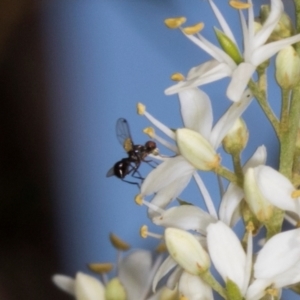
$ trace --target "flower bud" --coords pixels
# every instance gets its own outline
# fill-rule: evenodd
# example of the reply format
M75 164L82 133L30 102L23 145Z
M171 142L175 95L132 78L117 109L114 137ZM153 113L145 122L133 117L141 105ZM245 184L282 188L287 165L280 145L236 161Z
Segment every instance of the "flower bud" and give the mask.
M258 183L258 174L261 166L254 168L249 168L246 173L244 179L244 187L245 199L248 204L250 209L256 217L260 222L265 223L270 220L273 214L274 206L264 197L259 188Z
M126 292L122 284L119 279L119 278L116 277L112 279L107 283L105 291L105 299L108 300L126 300Z
M176 130L176 139L180 154L196 168L200 170L207 171L215 169L219 166L220 162L220 158L213 148L211 144L197 132L186 128Z
M184 270L191 274L195 275L199 275L209 269L210 265L210 260L208 255L201 245L194 236L190 233L183 230L178 229L169 227L165 231L165 239L166 245L171 256Z
M214 28L216 36L220 45L225 52L238 64L242 62L243 60L243 59L237 47L233 41L221 31L219 29L215 28Z
M230 154L236 153L240 153L245 147L247 145L249 134L245 122L240 118L236 120L234 124L225 137L222 142L225 151Z
M293 47L292 46L288 46L278 52L276 59L276 78L279 85L284 89L292 89L295 85L299 83L300 79L300 59L297 53Z
M268 42L276 41L285 38L289 37L293 35L295 30L294 29L293 24L289 16L284 12L283 12L280 19L272 33L268 40ZM270 14L270 5L263 5L261 7L260 14L260 18L262 25L266 21Z

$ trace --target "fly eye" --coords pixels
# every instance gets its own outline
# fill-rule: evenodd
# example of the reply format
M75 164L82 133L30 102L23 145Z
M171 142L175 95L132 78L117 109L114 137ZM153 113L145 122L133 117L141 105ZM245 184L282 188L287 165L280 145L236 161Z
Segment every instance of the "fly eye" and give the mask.
M147 141L145 145L147 149L147 151L154 151L152 150L156 149L156 143L152 141L148 141L148 143Z

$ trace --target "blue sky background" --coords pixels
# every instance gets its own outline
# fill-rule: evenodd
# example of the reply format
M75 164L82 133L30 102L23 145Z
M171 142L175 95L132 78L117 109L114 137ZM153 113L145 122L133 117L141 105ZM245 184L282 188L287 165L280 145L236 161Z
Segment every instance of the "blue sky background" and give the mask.
M146 223L156 232L161 232L160 228L150 224L147 219L145 207L138 207L133 200L138 191L135 186L124 183L115 177L106 178L106 173L115 162L126 156L116 137L115 130L116 120L120 117L126 118L130 123L134 143L143 143L148 139L142 132L143 128L150 125L146 118L136 115L136 102L143 102L154 116L170 127L177 128L182 126L177 96L164 96L164 90L171 85L170 75L175 72L186 73L190 68L205 61L210 57L189 41L177 30L167 29L163 23L164 18L185 15L188 19L187 25L202 21L206 24L203 33L206 38L216 41L212 28L218 26L207 1L201 0L99 0L97 1L53 1L45 11L44 22L45 53L48 63L50 132L52 140L52 174L57 216L57 234L60 245L63 271L71 274L79 270L85 270L86 262L105 261L115 261L115 252L108 241L108 233L114 232L135 247L154 247L158 242L150 238L143 241L139 236L139 227ZM270 126L254 100L244 115L250 134L249 145L243 155L243 161L247 160L259 145L266 144L268 151L268 164L276 166L277 162L278 148L277 142ZM223 95L229 79L227 79L202 87L212 99L215 121L222 115L231 102ZM217 0L215 2L223 12L237 37L241 33L238 12L228 7L227 1ZM192 182L180 198L202 206L202 200L195 186ZM215 176L204 174L203 178L217 204L219 199ZM279 90L273 85L269 85L270 98L274 109L278 114L280 99ZM229 156L222 155L223 163L230 167ZM140 169L143 175L150 171L147 166ZM291 1L285 1L290 11L292 11ZM255 5L263 2L254 0Z

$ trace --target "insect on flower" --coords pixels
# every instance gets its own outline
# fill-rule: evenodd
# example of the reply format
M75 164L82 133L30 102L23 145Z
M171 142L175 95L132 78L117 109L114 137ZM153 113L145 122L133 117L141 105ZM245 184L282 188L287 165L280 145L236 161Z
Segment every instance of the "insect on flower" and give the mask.
M119 178L123 181L131 184L135 184L139 186L139 183L123 179L128 175L131 174L131 176L138 179L143 180L143 178L139 172L138 169L141 163L144 162L148 163L151 167L151 160L146 160L146 157L150 154L158 154L155 142L151 141L147 141L144 145L134 144L131 135L129 125L126 119L122 118L118 118L116 125L116 134L119 141L127 153L128 157L122 159L114 164L114 166L107 172L106 177L115 176Z

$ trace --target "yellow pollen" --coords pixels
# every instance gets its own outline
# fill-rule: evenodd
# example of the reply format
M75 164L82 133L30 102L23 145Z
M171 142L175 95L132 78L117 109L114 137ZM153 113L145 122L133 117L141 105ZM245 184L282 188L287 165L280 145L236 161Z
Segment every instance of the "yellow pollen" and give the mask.
M136 197L134 199L136 203L136 204L141 205L143 205L143 198L141 194L140 194L136 195Z
M239 9L247 9L251 7L252 6L248 3L245 3L240 1L236 1L232 0L233 1L229 1L229 3L232 8Z
M144 104L140 103L138 103L137 106L137 113L140 115L144 115L146 108L146 106Z
M253 233L255 229L253 222L249 221L246 227L247 232L252 232Z
M110 272L113 268L113 264L109 263L92 263L88 264L88 267L92 272L100 274L106 273Z
M198 23L192 26L183 28L182 31L187 35L192 35L197 33L201 31L204 27L204 23L200 22L201 23Z
M142 131L150 137L150 138L154 138L155 134L155 132L154 128L150 127L148 127L146 128Z
M270 288L266 290L266 293L272 296L277 297L278 295L278 290L274 288Z
M167 251L167 248L165 243L160 243L155 250L159 253L163 253Z
M175 29L179 27L186 22L186 18L184 17L179 17L175 18L169 18L165 19L165 21L164 22L167 27L171 29Z
M148 234L148 229L147 225L143 225L140 229L140 236L143 238L147 238Z
M179 300L189 300L186 296L182 295L180 295Z
M300 190L296 190L292 192L291 197L294 199L298 198L299 196L300 198Z
M185 77L180 73L175 73L171 75L171 80L176 81L181 81L185 80Z
M131 246L127 243L119 238L119 237L112 233L111 232L109 236L111 244L117 249L123 251L127 251Z

